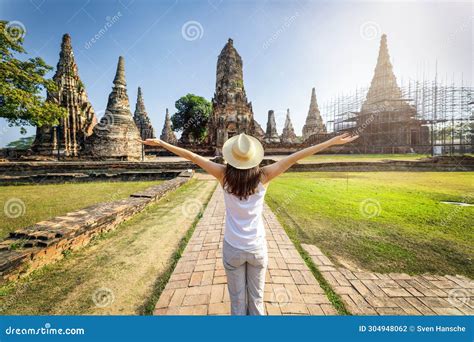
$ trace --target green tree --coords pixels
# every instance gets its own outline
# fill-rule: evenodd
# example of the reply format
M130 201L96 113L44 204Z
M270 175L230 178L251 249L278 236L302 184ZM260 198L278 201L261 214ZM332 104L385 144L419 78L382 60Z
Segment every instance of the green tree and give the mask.
M26 149L30 148L35 138L35 135L27 137L22 137L19 139L15 141L8 143L7 147L9 148L22 149Z
M23 26L18 22L14 22L0 21L0 117L6 118L10 126L35 125L33 126L51 125L53 126L59 124L59 118L67 116L67 111L55 103L45 100L42 95L45 91L57 91L57 87L53 80L43 77L53 68L48 65L39 57L31 58L23 61L15 58L15 54L25 54L26 52L23 47L23 37L26 33Z
M200 142L206 137L207 131L207 125L208 119L212 110L212 104L203 97L192 94L187 94L174 103L177 111L171 118L173 129L174 130L183 132L181 140L185 142L195 141Z

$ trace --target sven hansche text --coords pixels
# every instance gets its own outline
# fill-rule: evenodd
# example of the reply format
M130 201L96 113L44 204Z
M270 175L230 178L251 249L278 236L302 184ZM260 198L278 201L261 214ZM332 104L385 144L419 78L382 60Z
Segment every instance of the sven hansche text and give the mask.
M455 326L443 326L439 325L433 326L423 326L419 325L417 326L416 327L416 332L466 332L466 327L457 325Z

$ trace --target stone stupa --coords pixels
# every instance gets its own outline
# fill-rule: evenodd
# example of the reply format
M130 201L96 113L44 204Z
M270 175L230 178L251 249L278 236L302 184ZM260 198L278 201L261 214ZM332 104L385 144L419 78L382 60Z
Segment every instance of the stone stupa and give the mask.
M161 135L160 134L160 139L171 144L175 144L177 143L177 139L172 129L172 125L171 120L169 114L168 108L166 108L166 112L165 119Z
M326 127L322 119L318 106L316 98L315 88L312 88L311 98L310 105L308 113L305 124L303 127L303 141L307 140L311 136L315 134L323 134L327 133Z
M285 144L292 144L296 142L297 142L297 137L294 131L290 116L290 111L288 108L287 111L285 123L282 133L281 138L281 142Z
M130 109L126 86L124 58L120 55L115 78L113 82L114 85L108 99L107 108L105 114L94 128L93 133L86 141L86 145L85 154L92 159L113 160L137 160L141 159L142 151L142 145L139 141L141 138L140 133L132 117Z
M136 124L141 136L142 140L150 139L155 138L154 129L152 125L149 117L146 111L142 92L141 87L138 87L138 90L136 107L133 118Z
M384 33L381 37L377 61L372 80L364 102L359 113L357 113L356 122L360 137L355 143L364 148L365 153L406 153L418 150L424 153L431 150L430 139L430 128L417 119L417 108L405 99L397 82L390 59L387 37Z
M264 141L269 144L274 143L279 143L280 139L277 132L275 117L274 112L273 110L269 110L268 113L268 117L266 131Z
M390 61L390 57L388 49L387 37L384 33L381 37L378 57L370 87L366 96L366 99L362 105L361 112L372 112L389 111L404 109L410 111L410 105L405 101L403 99L401 90L397 83L396 77L393 71L393 67Z

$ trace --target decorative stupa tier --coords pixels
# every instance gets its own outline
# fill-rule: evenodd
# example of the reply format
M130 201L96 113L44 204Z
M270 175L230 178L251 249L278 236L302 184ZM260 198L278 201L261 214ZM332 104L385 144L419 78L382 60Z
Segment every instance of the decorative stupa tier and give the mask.
M254 119L252 104L248 101L244 87L242 65L243 67L242 59L233 45L232 39L229 39L227 43L222 50L218 58L216 76L216 88L214 96L212 100L213 107L213 111L208 123L209 142L217 147L221 147L227 139L243 132L263 140L263 130Z
M124 58L120 55L114 81L114 85L108 99L107 108L105 114L94 128L93 134L86 141L86 152L91 158L98 159L138 160L140 160L142 152L142 145L139 141L141 137L137 127L132 117L130 109L126 86Z
M266 143L279 143L280 139L277 132L275 117L274 112L273 110L269 110L268 113L267 127L266 130L265 137L264 139Z
M146 111L143 96L142 91L140 87L138 87L138 91L136 107L133 118L138 129L140 133L142 140L150 139L155 137L154 130L149 117Z
M285 123L282 133L281 138L281 142L285 144L291 144L296 142L297 141L297 137L294 131L290 116L290 111L288 108L287 111Z
M160 139L171 144L175 144L177 143L177 139L172 129L172 125L169 113L168 108L166 108L166 112L165 119L161 135L160 134Z
M303 141L304 141L314 134L322 134L327 133L326 127L321 117L316 98L315 88L312 88L312 91L310 105L305 125L303 127Z
M92 130L97 121L83 84L78 74L78 68L74 56L71 43L71 38L69 34L64 34L62 40L57 69L53 79L57 86L57 91L47 93L47 101L56 103L67 110L68 114L66 117L61 119L57 127L45 126L37 127L35 140L32 146L32 151L39 154L50 155L57 152L58 150L66 156L77 157L82 149L85 140L92 132Z

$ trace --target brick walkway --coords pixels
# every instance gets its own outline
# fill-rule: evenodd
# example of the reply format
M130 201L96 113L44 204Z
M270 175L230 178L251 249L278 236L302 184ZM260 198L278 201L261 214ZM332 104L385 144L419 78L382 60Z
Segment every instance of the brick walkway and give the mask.
M221 315L230 313L230 301L227 288L225 272L222 265L221 254L223 235L225 210L222 189L218 186L211 199L169 281L161 295L154 311L154 315ZM319 315L336 315L336 311L327 298L319 285L270 209L265 207L264 218L268 244L269 259L264 300L267 314L274 315L288 314Z
M304 249L309 253L313 261L335 292L340 295L346 307L351 313L361 315L474 315L474 282L466 277L456 276L420 275L416 276L400 273L381 274L362 271L352 271L346 268L336 266L314 245L303 245Z

